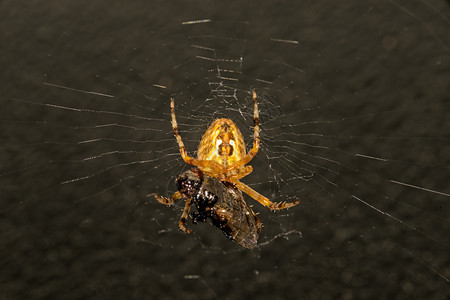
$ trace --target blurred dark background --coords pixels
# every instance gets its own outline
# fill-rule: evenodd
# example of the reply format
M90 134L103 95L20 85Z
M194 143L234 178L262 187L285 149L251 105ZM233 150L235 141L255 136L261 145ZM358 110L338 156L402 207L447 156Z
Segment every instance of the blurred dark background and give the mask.
M238 299L247 298L280 299L449 299L450 282L449 235L449 152L450 11L448 1L351 1L344 4L331 1L234 2L98 1L4 1L0 3L1 72L0 149L0 299L135 299ZM184 139L192 154L207 125L216 117L228 116L238 124L250 145L252 108L249 93L252 87L261 92L262 150L252 163L255 171L242 180L276 201L303 199L297 208L275 214L248 199L264 224L259 246L250 252L229 241L214 226L187 224L196 232L189 237L177 229L182 202L174 208L161 207L151 196L155 192L165 196L175 191L174 178L186 168L179 156L169 123L169 97L176 97L178 118ZM233 99L209 99L217 73L210 70L211 62L197 58L213 52L191 46L209 46L218 58L243 59L233 75L239 78ZM182 23L194 20L209 20L198 24Z

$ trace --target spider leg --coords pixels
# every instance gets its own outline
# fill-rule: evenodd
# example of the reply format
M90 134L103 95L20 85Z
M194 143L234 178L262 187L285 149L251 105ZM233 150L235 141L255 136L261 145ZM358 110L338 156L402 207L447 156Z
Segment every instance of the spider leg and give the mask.
M265 206L272 210L286 209L294 206L300 203L300 199L295 201L290 203L282 202L276 203L272 202L267 198L263 196L248 186L241 182L237 180L232 180L234 181L231 181L237 188Z
M190 210L192 203L191 199L187 199L186 202L182 215L179 222L179 227L186 233L192 233L192 230L190 230L185 226L188 214ZM167 205L172 205L176 202L175 201L181 198L182 198L181 192L177 191L169 198L159 196L155 194L154 195L154 196L159 203Z
M202 169L206 169L221 170L221 166L217 163L213 161L195 159L187 155L187 152L181 137L178 127L175 114L175 109L174 100L175 99L171 98L171 116L172 120L171 121L173 132L179 146L180 153L184 161L189 164L194 165Z
M245 166L241 166L240 168L232 170L226 173L223 181L236 181L246 176L252 172L253 170L253 168L249 165Z
M187 198L189 199L186 199L186 203L181 217L179 223L179 227L186 233L191 234L192 232L192 230L188 229L186 226L186 222L192 203L192 202L191 198Z
M254 89L252 93L252 94L254 102L254 135L253 146L251 150L240 160L234 165L234 168L238 168L245 165L249 163L257 153L259 148L260 140L259 134L260 130L259 125L259 113L257 99L256 91Z
M155 194L154 195L155 199L162 204L167 205L169 206L174 204L176 200L181 199L179 198L183 198L182 197L179 191L177 191L169 198L159 196Z

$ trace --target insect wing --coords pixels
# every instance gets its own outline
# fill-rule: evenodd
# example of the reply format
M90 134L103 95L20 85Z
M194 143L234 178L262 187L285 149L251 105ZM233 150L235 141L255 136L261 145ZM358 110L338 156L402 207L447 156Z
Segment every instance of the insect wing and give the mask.
M244 199L242 192L230 184L228 187L226 182L224 185L227 186L226 193L224 194L222 206L232 217L228 219L227 226L233 239L242 246L246 248L251 249L255 247L261 230L261 223Z
M217 195L217 200L211 212L210 217L214 225L221 229L226 236L234 240L243 247L250 249L254 248L257 244L258 237L261 230L261 223L256 216L250 207L245 201L242 192L236 188L233 184L226 182L221 182L214 178L206 176L202 188L204 193L209 192Z

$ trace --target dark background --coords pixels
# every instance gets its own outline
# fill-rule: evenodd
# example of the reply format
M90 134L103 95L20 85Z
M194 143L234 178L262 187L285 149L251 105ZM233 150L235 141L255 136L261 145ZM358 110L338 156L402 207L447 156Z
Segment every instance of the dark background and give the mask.
M448 1L329 1L235 2L228 4L220 2L106 1L93 3L86 1L3 1L0 5L1 56L0 167L0 299L84 299L175 298L196 299L235 298L380 299L449 299L450 282L449 237L449 149L450 13ZM176 229L182 203L173 208L162 207L151 198L154 192L167 196L175 190L173 179L186 168L170 130L168 99L175 96L180 127L189 150L193 152L208 123L220 116L230 117L238 124L250 145L252 108L249 93L252 87L261 92L262 149L253 162L254 173L242 180L276 201L302 199L299 207L275 214L257 204L253 205L264 225L259 247L250 252L229 241L213 226L187 224L196 231L191 237ZM210 71L211 64L194 57L209 54L191 45L207 45L216 50L217 58L243 58L234 100L208 101L216 74ZM209 23L182 25L183 21L209 19ZM278 42L274 39L294 40L298 43ZM91 94L85 91L108 94L114 97ZM403 182L426 190L394 183Z

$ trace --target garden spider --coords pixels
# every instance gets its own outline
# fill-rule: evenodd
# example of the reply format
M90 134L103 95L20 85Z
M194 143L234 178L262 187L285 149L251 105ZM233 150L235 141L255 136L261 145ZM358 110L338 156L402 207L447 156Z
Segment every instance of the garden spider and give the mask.
M174 135L179 146L180 153L184 161L199 168L204 174L217 179L223 182L228 182L234 185L234 186L265 206L272 210L286 209L295 206L301 201L299 200L289 203L284 202L276 203L272 202L268 199L240 181L239 180L252 172L253 168L247 165L258 152L260 140L259 135L259 115L256 91L253 90L252 95L254 102L254 136L252 149L246 154L245 143L242 134L233 121L226 118L216 119L209 127L203 136L199 145L197 159L188 156L183 142L179 132L175 114L174 98L171 99L171 121ZM193 201L177 190L170 198L160 197L155 194L155 198L162 204L171 205L177 200L181 198L187 198L185 206L178 226L186 233L192 233L192 231L186 228L185 223Z

